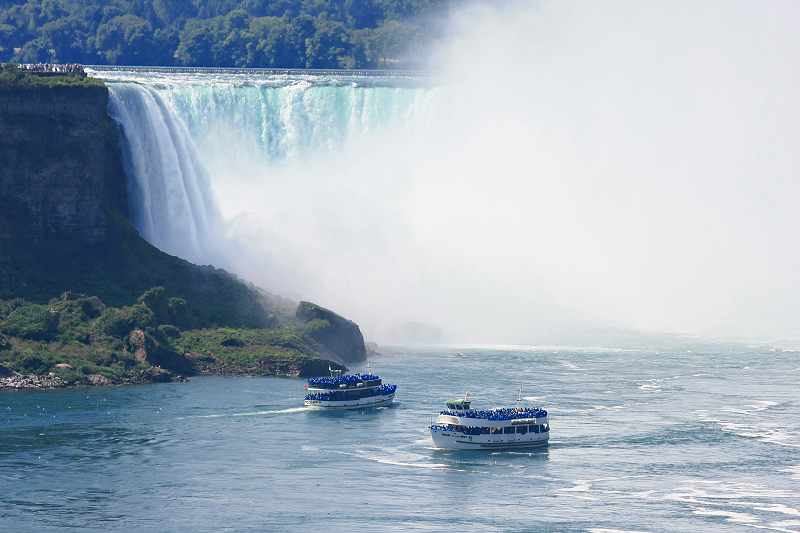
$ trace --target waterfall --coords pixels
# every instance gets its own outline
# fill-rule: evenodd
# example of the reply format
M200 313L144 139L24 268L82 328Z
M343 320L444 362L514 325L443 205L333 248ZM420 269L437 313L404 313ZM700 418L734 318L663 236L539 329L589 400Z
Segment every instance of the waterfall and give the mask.
M231 180L251 179L269 181L275 170L301 166L347 149L348 144L413 121L418 116L430 90L401 81L395 85L347 82L322 78L287 79L283 77L269 77L255 80L240 76L204 76L104 73L110 92L109 114L121 124L124 135L123 155L127 173L133 224L147 240L162 250L195 262L214 262L223 266L221 235L225 232L224 217L214 193L230 186ZM237 214L235 209L229 209L228 218Z
M176 116L158 92L152 88L132 83L110 84L109 114L122 125L124 137L123 156L129 181L128 186L134 225L149 242L166 252L193 261L200 261L204 256L213 237L212 229L219 216L208 185L208 179L199 161L196 147L183 121Z

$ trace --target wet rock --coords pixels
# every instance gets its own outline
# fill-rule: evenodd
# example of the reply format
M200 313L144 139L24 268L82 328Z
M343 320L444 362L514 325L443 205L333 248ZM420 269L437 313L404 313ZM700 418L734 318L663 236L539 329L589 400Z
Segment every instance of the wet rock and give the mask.
M61 378L48 376L26 375L18 375L20 374L9 377L0 378L0 389L49 389L67 387L69 383Z
M141 371L141 378L146 381L162 383L168 382L172 382L173 378L172 374L168 371L156 366L153 366L149 368Z
M91 374L87 376L87 380L90 385L97 386L108 386L113 385L113 381L105 376L97 374Z

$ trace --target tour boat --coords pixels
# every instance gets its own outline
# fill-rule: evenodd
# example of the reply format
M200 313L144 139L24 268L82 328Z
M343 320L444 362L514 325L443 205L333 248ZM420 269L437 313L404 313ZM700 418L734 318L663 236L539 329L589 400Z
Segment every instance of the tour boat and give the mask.
M394 399L396 389L396 385L384 385L379 377L370 373L364 374L342 375L342 371L329 369L332 375L327 378L310 378L306 387L308 393L305 397L305 406L312 408L327 409L361 409L391 405Z
M519 407L513 408L502 408L483 411L475 410L470 407L469 394L462 400L446 401L447 410L441 412L435 423L430 426L431 435L435 448L452 449L478 449L483 450L527 448L547 445L549 437L549 417L545 410L538 408Z

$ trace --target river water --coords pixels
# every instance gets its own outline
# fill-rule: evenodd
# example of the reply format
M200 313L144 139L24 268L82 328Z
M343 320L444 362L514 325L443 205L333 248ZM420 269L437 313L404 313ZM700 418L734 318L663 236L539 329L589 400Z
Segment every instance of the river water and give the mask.
M503 346L471 346L436 348L382 348L383 355L370 358L372 371L399 388L393 408L330 413L302 409L303 380L287 378L195 378L186 383L0 393L0 529L5 531L94 530L302 531L312 528L346 532L360 528L397 530L622 532L800 530L800 353L756 347L685 346L663 350L625 350ZM471 392L474 408L514 405L521 386L526 405L546 407L552 417L550 446L526 453L432 450L427 426L446 400ZM350 371L367 370L355 364Z

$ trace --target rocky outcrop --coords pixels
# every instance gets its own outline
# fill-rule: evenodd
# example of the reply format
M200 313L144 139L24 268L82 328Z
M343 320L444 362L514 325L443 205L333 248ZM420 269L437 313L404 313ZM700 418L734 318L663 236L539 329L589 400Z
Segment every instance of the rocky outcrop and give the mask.
M175 380L172 374L168 371L156 366L152 366L149 368L141 371L141 376L142 380L152 382L156 382L160 383L171 382Z
M90 385L95 386L109 386L114 384L115 382L105 376L97 374L91 374L87 376L87 381Z
M0 389L49 389L66 387L70 383L59 377L31 375L15 375L13 376L0 378Z
M358 325L351 321L346 319L335 313L310 302L303 301L299 305L296 312L296 317L298 321L306 325L306 333L328 350L337 356L343 363L362 361L366 360L367 354L362 334Z

